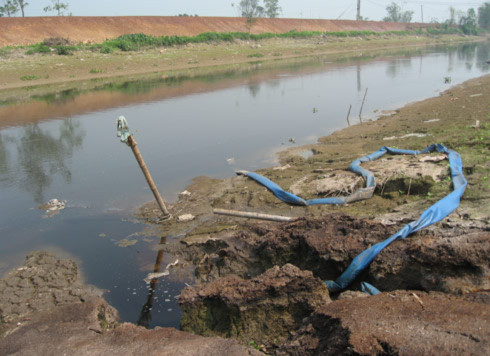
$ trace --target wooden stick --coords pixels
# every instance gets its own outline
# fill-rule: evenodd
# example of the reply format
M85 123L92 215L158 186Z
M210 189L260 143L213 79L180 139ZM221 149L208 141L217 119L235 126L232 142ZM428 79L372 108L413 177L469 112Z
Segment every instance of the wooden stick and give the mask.
M131 148L138 163L157 202L165 218L169 218L170 214L156 186L148 169L138 148L137 143L133 136L129 136L128 140L128 144Z
M249 212L244 212L232 210L220 209L213 209L213 214L232 216L239 217L256 219L273 221L284 222L288 222L296 220L297 218L265 214Z
M350 104L350 105L347 116L347 122L349 127L350 127L350 123L349 118L352 107L352 104Z
M365 93L360 110L359 117L361 124L362 122L362 112L366 97L367 95L368 89L367 87Z

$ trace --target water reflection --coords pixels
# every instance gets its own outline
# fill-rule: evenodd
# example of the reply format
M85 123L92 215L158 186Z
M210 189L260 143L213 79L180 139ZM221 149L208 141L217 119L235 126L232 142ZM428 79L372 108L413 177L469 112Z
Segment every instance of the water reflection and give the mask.
M8 179L9 165L9 158L7 150L4 135L3 136L0 132L0 169L1 167L0 174L0 181L3 181Z
M148 295L146 303L143 306L139 317L136 325L143 326L146 328L150 328L150 323L152 319L151 312L153 308L153 305L155 297L155 293L158 282L158 278L153 278L150 282L150 286ZM161 247L158 251L153 271L155 273L159 273L161 269L163 258L163 250ZM162 236L160 241L160 245L164 245L166 242L166 237Z
M260 92L261 84L257 82L252 82L248 84L248 88L252 97L256 98L259 92Z
M364 90L361 81L361 70L365 62L373 60L379 56L402 56L406 58L393 60L388 67L386 73L390 78L394 78L412 65L410 58L423 57L432 51L439 52L446 52L449 58L448 65L448 72L452 72L455 66L461 66L461 61L466 61L466 69L470 71L475 64L480 69L488 68L487 60L490 43L469 43L450 47L443 45L432 48L406 48L387 51L370 51L338 56L333 58L315 57L259 63L250 63L238 66L212 68L212 74L199 72L191 70L179 73L159 74L149 78L127 81L117 81L101 83L93 82L85 89L75 88L53 93L37 94L31 97L34 101L19 105L8 98L0 100L5 106L0 105L0 128L28 120L32 122L55 117L59 118L133 104L156 101L186 95L227 88L239 85L248 85L251 96L259 96L260 82L269 81L273 82L285 73L305 74L326 70L329 66L337 68L355 62L357 67L357 89L360 94ZM479 59L473 64L475 56Z
M490 64L488 62L490 59L490 43L487 43L487 45L482 45L477 47L476 52L477 61L476 65L479 69L483 70L487 70L490 68Z
M388 62L386 73L390 78L395 78L402 72L408 71L412 66L412 59L413 58L409 57L407 58L395 59Z
M361 82L361 66L359 63L356 68L357 76L357 91L360 92L362 87Z
M482 70L487 70L489 67L488 63L485 62L489 59L490 45L490 41L485 43L466 43L462 45L455 47L447 47L446 49L448 56L448 72L451 72L458 68L459 64L464 61L466 69L471 70L474 65L478 68Z
M66 162L72 155L74 150L82 146L85 134L78 121L67 119L60 124L58 134L54 135L47 129L43 129L37 124L30 124L22 128L20 137L7 139L0 135L0 152L1 182L17 185L22 189L32 194L35 202L41 204L45 201L44 192L51 184L55 176L59 175L67 183L71 182L72 174ZM17 161L16 166L12 166L9 161L9 156L17 153ZM16 147L13 151L9 151L6 141Z

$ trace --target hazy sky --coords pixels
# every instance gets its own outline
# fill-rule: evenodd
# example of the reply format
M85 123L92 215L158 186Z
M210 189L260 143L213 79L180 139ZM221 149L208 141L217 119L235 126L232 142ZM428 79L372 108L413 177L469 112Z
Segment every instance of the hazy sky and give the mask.
M181 0L177 1L163 0L143 0L131 1L109 0L63 0L69 4L69 11L75 16L108 16L141 15L170 16L184 13L202 16L238 16L237 9L231 6L232 3L239 3L240 0ZM282 10L281 17L294 18L355 19L357 0L278 0ZM448 18L449 14L448 8L452 6L458 10L466 12L469 7L477 8L483 4L485 0L454 0L433 0L427 1L411 0L397 1L404 9L414 11L413 21L421 22L421 5L423 5L424 22L429 22L432 18L442 21ZM386 14L386 7L393 0L361 0L361 15L371 20L381 20ZM26 16L45 16L44 7L50 4L52 0L34 0L26 9ZM0 0L1 4L5 0Z

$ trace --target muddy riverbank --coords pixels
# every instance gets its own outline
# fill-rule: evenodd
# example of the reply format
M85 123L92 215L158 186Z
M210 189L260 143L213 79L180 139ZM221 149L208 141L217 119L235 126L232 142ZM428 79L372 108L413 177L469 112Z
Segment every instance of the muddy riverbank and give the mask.
M389 236L407 223L416 219L422 211L449 193L452 188L447 159L434 155L388 157L364 165L376 174L377 184L373 198L343 206L290 206L281 202L266 189L249 179L240 176L224 180L197 177L171 209L175 217L190 213L196 218L189 222L168 222L155 229L185 237L164 247L167 252L193 263L200 286L185 289L179 300L184 311L182 328L199 334L231 337L253 345L267 353L288 354L334 354L344 349L347 354L397 353L404 354L422 353L434 350L441 354L454 353L477 354L487 349L490 336L487 331L477 336L471 324L487 325L490 321L487 309L490 272L488 268L490 248L488 158L490 76L484 76L452 88L437 97L411 104L377 120L356 125L322 138L316 144L289 149L280 153L280 166L258 171L283 187L306 198L346 195L364 183L346 170L350 162L385 145L409 149L422 149L433 143L441 143L461 154L468 186L459 208L446 219L386 249L355 281L351 291L329 296L332 300L332 310L342 310L346 315L319 311L314 307L321 282L305 282L309 278L336 279L358 253ZM212 215L212 208L220 208L300 217L299 221L288 223L267 223ZM474 319L457 318L458 323L446 324L444 314L447 309L459 316L460 307L481 310ZM360 281L368 281L384 292L379 296L359 299ZM143 219L156 218L159 212L151 202L138 212ZM412 339L392 335L390 329L401 335L408 329L422 339L419 345L413 345ZM408 300L425 316L404 318ZM444 329L447 335L461 335L461 343L447 340L439 332ZM366 329L350 314L351 307L360 318L366 318ZM422 332L424 320L430 318L431 332ZM376 310L378 301L380 309L370 316L363 309ZM304 289L311 291L311 299L304 299ZM383 313L385 307L393 311L391 317ZM313 271L312 277L302 276L303 271ZM283 271L290 264L300 268L293 272L290 267ZM299 278L306 284L298 286L295 278Z
M293 147L280 153L280 165L259 171L283 187L308 198L343 195L363 184L345 170L350 162L385 145L410 149L421 149L433 143L440 142L461 154L469 185L458 209L440 223L392 245L378 257L353 285L351 291L330 296L322 280L336 278L361 250L384 239L451 190L447 160L429 155L420 157L388 157L365 166L376 174L378 184L372 199L341 206L292 207L279 201L267 190L243 176L222 180L199 177L170 209L175 218L192 213L194 220L178 223L174 220L149 226L150 234L170 237L162 247L167 254L192 264L198 284L182 291L179 301L184 312L182 327L186 332L160 328L150 331L128 324L118 325L116 312L101 299L99 292L88 293L79 280L76 265L44 254L29 255L25 265L4 277L0 307L4 337L0 341L2 354L55 354L68 351L72 354L93 355L111 350L171 354L216 354L217 349L226 354L257 354L261 352L296 355L315 354L420 354L431 352L438 354L488 354L490 322L488 307L490 234L489 229L489 118L490 76L486 75L450 89L437 97L411 104L375 121L362 123L337 132L305 147ZM302 217L291 223L264 223L212 215L213 207ZM150 202L136 214L144 221L151 222L159 216L156 206ZM371 282L384 293L367 297L358 291L360 280ZM204 338L187 332L213 337Z
M23 266L12 271L0 280L1 289L0 294L0 354L5 355L95 355L121 353L127 355L145 354L154 355L259 355L255 350L239 345L236 341L219 338L205 338L169 328L157 328L150 331L132 324L118 322L118 312L101 298L102 291L83 284L79 277L76 264L70 260L59 259L52 255L44 252L35 252L28 255Z
M455 227L487 229L490 212L488 202L490 194L488 152L489 125L488 121L490 86L490 76L486 75L454 87L433 98L410 104L391 113L380 113L379 119L351 126L319 139L318 143L300 147L291 147L279 153L279 165L257 171L282 187L306 199L345 195L363 184L357 177L347 169L352 161L386 146L408 149L422 149L434 143L441 143L461 154L468 186L458 210L442 223L432 228ZM374 172L377 182L375 193L371 199L345 205L290 206L281 202L262 186L243 176L220 180L203 177L195 178L187 190L171 208L174 217L188 212L197 218L189 222L178 223L174 220L154 227L173 235L194 229L188 236L216 230L208 226L216 226L216 221L224 223L223 227L216 228L219 233L244 221L219 217L211 215L213 208L243 210L297 217L306 216L317 217L327 213L340 212L393 225L411 220L450 191L451 185L447 160L443 157L433 159L422 156L386 156L379 160L366 163L365 167ZM159 215L155 204L149 202L136 213L141 218L150 220Z
M40 96L50 93L71 90L87 90L108 83L130 81L143 75L154 78L178 77L184 75L197 75L211 71L222 71L229 67L237 66L253 62L271 62L279 60L329 55L333 58L344 56L362 56L372 51L381 50L414 48L432 45L452 45L466 42L487 41L485 36L440 35L436 36L424 35L404 35L389 34L380 36L348 37L323 36L301 39L275 38L253 41L237 40L225 43L219 42L189 44L170 47L149 48L127 52L117 51L110 53L81 49L69 55L59 55L55 52L26 54L28 49L21 47L0 47L0 103L16 101L35 95Z

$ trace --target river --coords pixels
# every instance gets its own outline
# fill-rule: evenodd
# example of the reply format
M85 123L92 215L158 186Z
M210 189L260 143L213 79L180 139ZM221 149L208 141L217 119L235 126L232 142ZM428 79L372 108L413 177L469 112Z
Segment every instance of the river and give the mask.
M27 104L3 103L0 107L0 274L21 263L29 251L42 249L76 259L87 282L105 290L108 302L119 310L124 321L139 322L148 326L178 326L181 313L175 298L191 278L171 274L162 278L156 287L150 311L147 304L149 287L143 280L158 258L163 258L163 265L173 262L171 256L158 256L157 247L163 237L140 235L145 225L132 217L134 209L153 198L129 148L117 140L115 122L120 115L125 115L156 183L165 199L173 201L195 176L204 175L218 178L229 177L238 169L253 170L275 164L277 152L285 147L313 143L320 137L347 126L346 115L351 104L350 124L358 123L361 104L366 94L362 120L376 119L384 111L393 110L410 102L434 96L454 85L488 73L489 42L445 47L435 47L369 56L356 55L342 60L317 57L285 64L279 61L273 65L256 62L249 65L246 71L237 69L214 75L134 81L116 85L105 85L93 92L67 91L35 98ZM53 198L66 201L66 207L57 214L48 214L37 207ZM135 244L127 246L130 240L137 240Z

